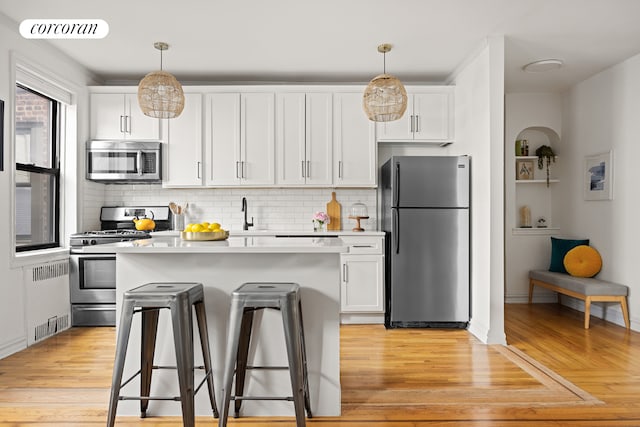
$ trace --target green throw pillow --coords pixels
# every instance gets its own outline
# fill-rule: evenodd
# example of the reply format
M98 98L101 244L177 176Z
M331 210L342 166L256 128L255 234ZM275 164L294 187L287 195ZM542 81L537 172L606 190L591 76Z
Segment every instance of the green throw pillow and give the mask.
M567 274L568 273L564 265L564 258L567 252L577 246L582 245L589 245L589 239L563 239L551 237L551 242L552 246L551 251L551 257L549 271Z

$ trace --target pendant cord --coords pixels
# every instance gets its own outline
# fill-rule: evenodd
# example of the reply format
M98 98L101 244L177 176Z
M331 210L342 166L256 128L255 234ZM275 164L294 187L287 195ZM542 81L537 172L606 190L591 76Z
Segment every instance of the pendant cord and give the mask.
M383 74L386 74L386 52L384 52L383 55Z
M162 71L163 63L163 51L164 50L160 49L161 56L160 61L160 71Z

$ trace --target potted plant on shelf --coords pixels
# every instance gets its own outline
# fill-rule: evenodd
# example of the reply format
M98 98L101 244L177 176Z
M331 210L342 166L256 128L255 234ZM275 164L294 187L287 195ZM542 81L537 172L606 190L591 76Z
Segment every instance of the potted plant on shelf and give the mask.
M536 149L535 153L538 158L538 168L541 170L546 163L546 182L548 188L549 186L549 182L550 176L549 167L551 162L555 162L556 155L551 147L547 145L542 145Z

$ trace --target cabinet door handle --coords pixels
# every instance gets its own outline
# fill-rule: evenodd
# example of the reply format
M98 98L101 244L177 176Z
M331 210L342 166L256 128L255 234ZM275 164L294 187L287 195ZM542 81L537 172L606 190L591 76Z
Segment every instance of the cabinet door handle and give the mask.
M236 161L236 178L240 179L239 166L240 162L238 161Z
M120 115L120 132L123 133L125 132L125 128L124 121L125 116L124 115Z
M346 283L348 282L348 267L346 263L344 264L343 265L343 282Z
M420 128L419 125L419 115L415 115L415 131L417 134L420 130L418 129Z
M144 165L143 164L143 154L141 150L139 150L137 151L136 162L136 166L138 169L137 175L140 176L144 175L143 174Z
M374 246L372 245L353 245L354 248L374 248Z
M308 159L306 162L306 173L308 178L312 177L311 176L310 166L310 162Z
M302 178L305 178L305 162L303 159L301 162L301 168Z
M201 163L199 160L197 163L197 178L200 179L201 177Z
M131 134L131 121L130 116L126 115L125 116L125 132Z
M241 163L241 177L244 179L246 179L246 163L247 162L243 161Z
M412 114L410 117L410 133L413 133L414 131L414 117Z
M344 162L340 161L338 163L338 176L341 180L343 176L342 175L342 163Z

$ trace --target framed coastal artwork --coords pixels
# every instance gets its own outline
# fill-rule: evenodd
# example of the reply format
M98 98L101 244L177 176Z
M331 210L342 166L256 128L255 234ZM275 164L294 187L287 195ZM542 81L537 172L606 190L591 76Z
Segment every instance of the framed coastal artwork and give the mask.
M613 154L611 150L600 154L590 155L585 157L584 181L584 200L611 200L613 195L612 192L613 166Z

